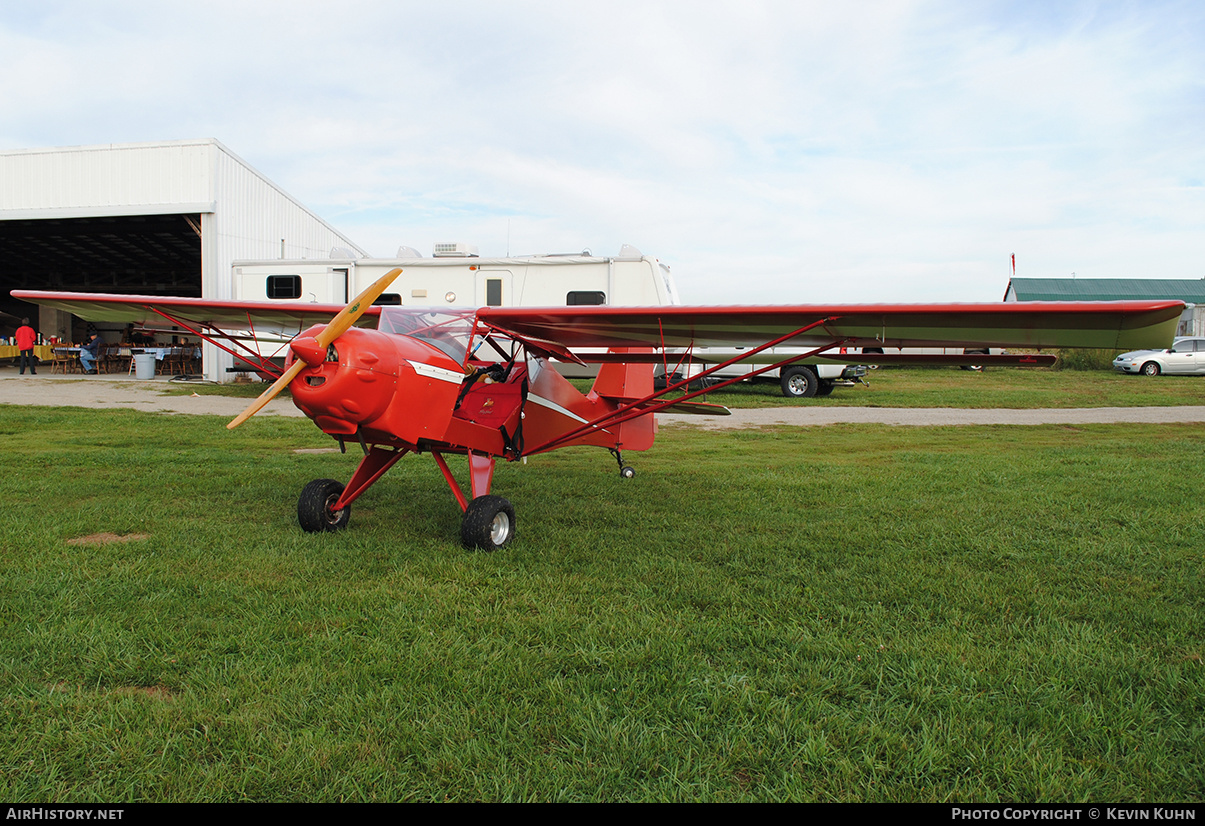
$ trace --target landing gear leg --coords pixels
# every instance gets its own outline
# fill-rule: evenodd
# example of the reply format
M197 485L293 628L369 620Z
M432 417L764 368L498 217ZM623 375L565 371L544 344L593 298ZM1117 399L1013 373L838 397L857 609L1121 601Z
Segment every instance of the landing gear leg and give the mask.
M621 478L628 479L634 478L635 474L635 470L631 467L624 464L621 452L618 448L608 448L609 452L614 456L620 468L620 474Z
M492 551L506 547L514 538L516 522L515 509L506 499L489 493L495 462L494 456L467 451L473 499L468 500L455 480L443 456L438 451L432 451L432 455L458 503L464 512L461 525L461 538L465 548Z

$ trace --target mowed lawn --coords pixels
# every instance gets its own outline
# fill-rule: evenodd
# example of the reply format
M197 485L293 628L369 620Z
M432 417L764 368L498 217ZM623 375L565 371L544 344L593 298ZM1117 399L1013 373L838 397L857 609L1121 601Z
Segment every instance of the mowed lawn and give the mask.
M464 551L457 539L459 512L430 459L407 457L354 506L350 529L335 535L304 535L295 524L296 494L313 477L348 478L357 456L293 451L332 445L308 421L265 417L229 433L220 418L4 406L0 411L0 589L0 798L12 801L454 800L1199 801L1205 798L1205 500L1202 496L1205 433L1199 425L941 428L834 427L709 433L664 428L652 452L627 455L638 476L623 482L605 451L574 449L499 467L494 488L518 509L518 539L499 554Z
M866 385L834 388L830 396L791 401L783 397L778 383L739 384L708 395L706 400L732 407L769 407L800 404L812 406L1001 408L1005 409L1205 405L1205 376L1172 376L1148 377L1127 375L1107 370L1055 370L1047 368L988 368L979 373L947 367L911 368L885 367L867 372Z

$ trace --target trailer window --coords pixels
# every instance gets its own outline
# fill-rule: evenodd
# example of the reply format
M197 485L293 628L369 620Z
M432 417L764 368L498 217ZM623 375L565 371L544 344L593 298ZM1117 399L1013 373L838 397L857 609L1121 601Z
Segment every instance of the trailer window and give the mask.
M596 305L602 305L606 303L606 297L604 292L600 291L570 291L567 295L566 302L567 306Z
M373 302L373 305L384 306L397 306L402 304L402 300L400 294L384 293Z
M269 299L297 299L301 297L301 277L297 275L272 275L267 277L266 294Z

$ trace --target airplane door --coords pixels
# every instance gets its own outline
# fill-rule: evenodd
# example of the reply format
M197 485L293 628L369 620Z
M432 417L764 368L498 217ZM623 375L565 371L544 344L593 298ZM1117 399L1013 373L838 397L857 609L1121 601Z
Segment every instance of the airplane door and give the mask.
M476 287L476 300L477 306L511 306L514 302L511 293L513 282L512 274L509 270L497 269L482 269L477 270Z

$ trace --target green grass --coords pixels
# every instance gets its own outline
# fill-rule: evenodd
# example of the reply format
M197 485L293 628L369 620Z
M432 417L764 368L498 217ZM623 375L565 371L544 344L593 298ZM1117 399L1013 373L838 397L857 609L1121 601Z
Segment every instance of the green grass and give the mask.
M789 406L799 404L811 406L1003 408L1014 409L1205 405L1205 376L1163 376L1152 378L1125 375L1109 371L1056 370L1044 368L989 368L980 373L949 368L883 368L871 371L867 377L870 386L838 387L827 397L793 401L783 397L777 383L752 384L742 383L708 395L704 400L736 408Z
M348 478L356 457L292 452L331 444L307 421L265 417L231 434L219 418L6 407L0 425L0 486L8 506L0 521L0 797L11 801L334 800L639 800L1200 801L1205 795L1205 514L1197 469L1205 458L1205 435L1199 426L904 428L850 426L709 433L666 427L652 452L628 455L639 475L623 483L605 451L574 449L499 467L494 488L518 508L518 539L500 554L468 553L456 541L459 513L430 459L407 457L353 507L351 528L337 535L305 535L295 526L295 496L311 477ZM70 545L67 540L105 531L148 538L100 545Z

